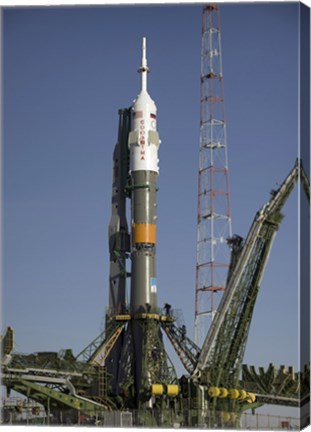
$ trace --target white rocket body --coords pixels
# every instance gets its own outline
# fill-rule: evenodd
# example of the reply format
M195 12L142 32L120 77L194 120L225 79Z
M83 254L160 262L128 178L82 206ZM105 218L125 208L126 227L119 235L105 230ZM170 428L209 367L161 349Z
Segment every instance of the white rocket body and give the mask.
M130 150L130 171L153 171L157 173L159 172L158 162L158 154L159 140L157 132L157 108L147 91L147 74L149 70L147 66L146 55L146 39L143 37L142 48L142 64L139 70L141 74L141 90L133 104L132 109L132 139L129 144Z

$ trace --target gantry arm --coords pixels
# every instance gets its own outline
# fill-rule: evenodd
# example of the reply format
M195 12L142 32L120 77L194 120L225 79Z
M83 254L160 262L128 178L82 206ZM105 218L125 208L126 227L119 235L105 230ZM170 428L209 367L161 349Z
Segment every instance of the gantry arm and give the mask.
M173 323L161 322L163 328L174 348L182 363L189 374L193 372L195 366L200 352L200 350L197 345L193 342L186 336L185 327L178 327Z
M236 381L238 377L234 376L239 369L237 365L241 364L254 308L263 275L275 235L282 218L281 211L291 192L300 177L308 198L310 197L310 186L300 161L298 158L295 165L278 190L272 192L272 197L261 209L256 215L247 237L243 245L239 250L234 264L231 269L226 288L221 300L218 310L203 344L199 358L192 375L197 378L206 367L210 369L209 375L214 384L217 385L230 377Z

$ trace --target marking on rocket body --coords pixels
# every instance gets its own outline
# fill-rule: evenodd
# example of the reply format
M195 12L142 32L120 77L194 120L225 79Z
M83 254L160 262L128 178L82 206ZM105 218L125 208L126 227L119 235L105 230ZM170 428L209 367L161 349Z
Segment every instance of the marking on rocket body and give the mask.
M151 293L156 293L157 291L157 278L152 277L150 280L151 288Z
M140 151L140 160L145 160L145 152L144 148L145 144L145 121L143 118L141 121L140 119L139 134L139 142L142 148Z

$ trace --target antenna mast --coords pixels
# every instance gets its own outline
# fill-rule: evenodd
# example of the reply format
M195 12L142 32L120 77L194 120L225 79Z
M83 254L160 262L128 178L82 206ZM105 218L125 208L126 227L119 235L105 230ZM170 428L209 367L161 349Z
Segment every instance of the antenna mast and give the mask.
M215 315L222 292L225 288L230 256L230 250L226 240L232 236L231 225L227 147L225 114L224 109L224 93L222 63L220 21L218 4L208 4L203 7L202 24L201 67L200 100L200 139L198 185L197 249L195 304L195 343L200 347L204 339L211 321Z

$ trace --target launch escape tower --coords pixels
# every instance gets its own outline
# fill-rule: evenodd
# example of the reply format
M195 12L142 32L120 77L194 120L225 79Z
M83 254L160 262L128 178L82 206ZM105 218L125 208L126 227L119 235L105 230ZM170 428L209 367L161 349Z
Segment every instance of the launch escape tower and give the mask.
M229 190L226 126L224 107L224 95L219 8L217 4L209 4L203 7L202 22L201 69L200 98L200 138L198 184L197 244L196 273L195 302L195 344L201 346L210 323L216 313L221 293L225 288L230 256L230 252L227 241L231 236L231 224Z

